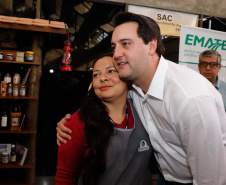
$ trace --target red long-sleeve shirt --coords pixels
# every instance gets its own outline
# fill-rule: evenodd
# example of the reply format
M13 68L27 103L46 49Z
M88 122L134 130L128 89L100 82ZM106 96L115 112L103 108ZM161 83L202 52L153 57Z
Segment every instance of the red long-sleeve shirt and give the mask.
M89 150L85 140L84 130L84 126L85 126L84 122L79 119L78 112L77 112L72 115L71 120L70 120L64 125L72 130L72 132L71 136L72 140L67 141L67 144L61 144L61 145L58 150L58 159L56 177L55 176L56 185L77 185L82 169L82 163L84 158L87 154ZM134 126L134 118L133 118L131 109L129 103L127 103L128 105L128 128L133 128ZM121 124L117 124L115 123L116 126L120 128L125 128L125 127L127 123L127 119L125 116L125 118Z

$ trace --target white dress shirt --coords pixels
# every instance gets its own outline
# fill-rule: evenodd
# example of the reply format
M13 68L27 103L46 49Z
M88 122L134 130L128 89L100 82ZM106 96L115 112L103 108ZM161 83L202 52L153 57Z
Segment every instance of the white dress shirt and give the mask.
M133 97L133 103L144 126L149 135L152 144L155 151L155 156L160 166L162 173L167 181L171 181L183 183L192 183L195 185L226 185L226 116L221 95L207 79L195 71L186 67L176 64L161 57L157 70L146 94L144 94L141 88L133 85L133 90L129 91L129 96Z

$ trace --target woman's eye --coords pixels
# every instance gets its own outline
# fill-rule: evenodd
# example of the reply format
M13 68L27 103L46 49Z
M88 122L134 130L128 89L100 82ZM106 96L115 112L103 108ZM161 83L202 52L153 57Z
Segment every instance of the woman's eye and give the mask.
M100 74L93 74L93 78L97 78L99 75Z

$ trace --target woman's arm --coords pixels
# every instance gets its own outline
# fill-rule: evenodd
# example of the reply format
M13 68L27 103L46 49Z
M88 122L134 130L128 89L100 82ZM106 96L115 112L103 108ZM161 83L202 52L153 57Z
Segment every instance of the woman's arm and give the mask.
M71 118L71 120L66 123L65 126L72 130L72 133L70 134L71 138L67 143L60 146L58 150L58 157L57 170L55 179L56 181L56 185L61 185L65 184L70 185L74 185L78 183L78 180L81 173L82 168L82 164L84 157L86 149L85 139L84 132L84 123L80 120L78 116L78 112L76 112Z

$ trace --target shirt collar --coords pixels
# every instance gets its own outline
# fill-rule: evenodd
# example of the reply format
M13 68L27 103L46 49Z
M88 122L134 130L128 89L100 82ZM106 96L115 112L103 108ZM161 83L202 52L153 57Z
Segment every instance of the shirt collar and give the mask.
M219 89L220 84L220 80L217 75L217 79L215 84L214 85L215 88L218 89Z
M150 85L148 90L147 95L149 95L161 100L163 100L163 94L164 90L165 78L167 73L168 67L168 62L163 58L165 57L161 56L160 59L157 69ZM141 88L133 84L133 86L137 91L140 95L144 97L145 96Z

